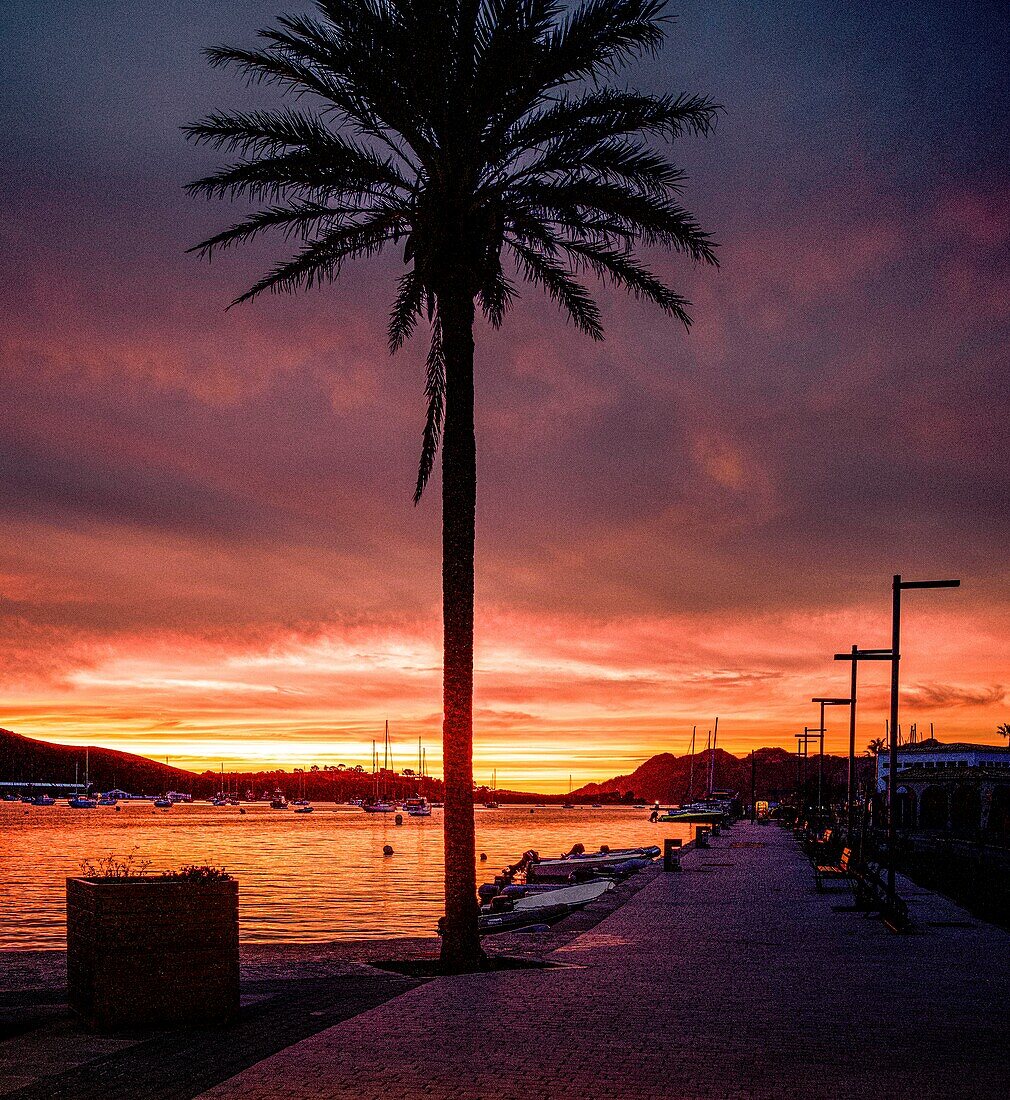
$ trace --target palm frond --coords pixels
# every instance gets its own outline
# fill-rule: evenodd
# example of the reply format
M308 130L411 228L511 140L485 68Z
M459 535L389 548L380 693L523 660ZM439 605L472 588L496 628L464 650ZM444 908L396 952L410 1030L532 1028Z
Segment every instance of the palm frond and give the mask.
M277 293L309 288L336 279L345 260L375 254L402 229L399 215L381 211L358 223L342 227L311 241L292 258L277 265L234 301L233 306L251 300L266 291Z
M411 270L401 277L399 281L398 292L391 310L388 331L388 345L391 355L399 350L413 332L422 310L425 298L425 289L415 270Z
M640 264L631 252L615 250L602 245L572 241L565 244L565 251L574 257L576 261L588 267L601 279L622 287L630 292L637 298L652 301L667 313L677 318L686 328L690 328L692 320L686 309L690 304L686 299L669 288L647 268Z
M524 277L543 288L563 309L579 329L596 340L602 340L604 335L598 306L583 286L561 265L545 254L527 246L510 234L506 240Z
M515 189L518 197L531 213L548 219L555 215L577 222L585 214L599 213L624 226L646 244L661 244L687 254L694 260L718 265L715 246L710 237L684 208L660 197L637 192L615 183L584 178L561 182L535 180L525 181Z
M426 367L426 381L425 392L427 399L426 419L422 437L422 447L413 501L417 506L429 480L440 443L444 418L446 374L441 322L437 310L432 319L431 342Z
M483 313L494 328L500 328L507 312L515 298L517 293L515 288L504 274L499 258L497 263L489 267L479 292L479 300Z
M216 250L252 240L265 231L279 229L286 238L296 235L305 237L322 221L336 222L343 217L358 212L354 207L336 207L312 203L293 203L289 205L270 207L255 213L187 250L209 259Z
M667 0L588 0L573 11L554 28L547 41L540 75L545 87L551 87L581 79L597 79L602 72L611 72L638 56L658 50L665 37L663 13Z

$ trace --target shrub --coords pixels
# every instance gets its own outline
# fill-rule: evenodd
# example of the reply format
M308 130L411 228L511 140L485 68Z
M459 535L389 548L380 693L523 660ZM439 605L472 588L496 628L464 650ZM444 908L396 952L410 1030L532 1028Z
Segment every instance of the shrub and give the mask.
M224 868L207 865L186 865L178 870L163 872L161 878L166 879L181 880L202 883L231 880L232 876Z

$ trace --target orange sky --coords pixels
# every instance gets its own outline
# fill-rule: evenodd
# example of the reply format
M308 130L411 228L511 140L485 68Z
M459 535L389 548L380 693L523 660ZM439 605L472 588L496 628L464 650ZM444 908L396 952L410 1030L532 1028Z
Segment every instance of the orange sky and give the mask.
M848 667L830 662L830 653L858 639L864 645L886 644L887 614L884 599L878 609L817 617L784 613L739 622L702 617L563 620L489 614L479 626L475 768L480 782L496 767L500 786L549 791L566 789L570 773L576 784L629 771L654 751L685 752L695 722L703 739L718 713L721 745L738 753L763 744L793 745L792 733L817 724L817 708L803 701L816 694L846 694ZM69 672L59 686L8 695L4 723L26 734L71 743L99 743L157 757L186 768L369 763L371 746L389 716L397 766L412 766L421 734L431 771L440 771L437 622L426 631L361 629L277 639L266 648L150 638L108 647L91 665ZM917 594L907 599L903 723L935 724L939 737L996 741L995 725L1005 717L996 658L1003 640L957 609L958 594ZM863 665L859 745L882 732L887 702L887 666ZM843 753L847 738L846 711L828 710L828 749Z
M696 271L679 256L650 256L658 273L693 302L691 335L639 303L598 287L607 341L582 340L536 292L524 291L501 332L476 331L478 469L476 762L478 779L544 791L628 771L656 750L686 751L693 723L703 737L717 714L724 748L795 744L793 734L818 720L810 695L846 693L848 671L829 657L852 644L888 645L890 576L962 578L962 591L907 595L903 723L992 743L1010 683L1010 474L1006 438L1010 414L1010 166L1002 128L1003 52L977 48L1006 36L994 7L865 5L857 21L819 5L713 5L684 0L669 49L646 61L635 79L648 92L702 92L727 106L714 136L674 146L688 176L684 202L720 242L721 269ZM275 100L207 67L199 51L211 41L246 42L277 14L272 0L196 5L134 5L125 22L114 5L19 5L20 33L0 60L8 89L8 215L0 223L0 405L0 726L51 740L119 746L188 766L365 763L388 717L398 765L412 764L420 733L439 772L440 661L438 475L417 509L410 505L424 416L425 333L392 359L386 352L386 312L402 267L399 254L349 267L335 288L224 309L285 247L276 241L206 266L184 251L239 214L186 197L182 185L217 164L217 153L186 146L179 127L217 108ZM886 669L865 667L859 742L883 732ZM846 718L829 711L829 749L842 750Z

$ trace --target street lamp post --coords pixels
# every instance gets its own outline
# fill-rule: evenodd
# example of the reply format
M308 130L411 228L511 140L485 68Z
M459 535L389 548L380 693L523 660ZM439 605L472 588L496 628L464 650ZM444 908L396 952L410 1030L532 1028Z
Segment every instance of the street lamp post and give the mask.
M849 730L849 740L847 782L847 841L851 848L851 840L854 829L855 752L857 695L857 671L859 660L891 660L891 651L887 649L859 649L857 645L853 645L849 653L834 654L834 660L846 660L851 662Z
M892 631L889 737L889 763L887 791L887 891L889 903L893 904L895 891L896 785L898 734L900 638L901 591L910 589L956 588L960 586L960 579L923 581L903 581L901 575L893 575L892 592Z
M819 729L804 727L803 733L794 735L797 739L798 765L798 782L801 792L801 798L805 803L806 795L806 760L808 756L809 742L818 740L818 736L823 736L823 728Z
M818 703L820 707L820 753L818 765L818 812L822 812L823 767L824 755L825 707L830 706L851 704L851 698L827 697L815 697L811 701Z

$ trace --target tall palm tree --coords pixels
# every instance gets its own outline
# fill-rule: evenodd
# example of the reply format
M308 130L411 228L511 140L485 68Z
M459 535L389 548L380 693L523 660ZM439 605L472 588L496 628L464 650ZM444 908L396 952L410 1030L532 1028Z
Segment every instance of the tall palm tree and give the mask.
M653 142L711 131L718 107L703 96L648 96L602 83L630 61L659 47L665 36L664 0L317 0L315 16L285 16L259 34L259 48L216 47L206 51L212 65L232 67L252 82L276 85L298 105L269 110L217 113L186 129L194 140L234 152L238 159L189 187L198 196L250 199L258 208L195 248L206 256L274 229L297 244L295 250L235 300L243 303L267 291L290 292L336 279L344 263L400 244L405 265L389 322L389 350L396 352L424 317L431 329L426 382L427 410L413 500L420 500L441 444L444 659L445 893L442 958L446 970L466 970L482 961L476 917L472 764L473 613L476 458L474 427L474 327L476 307L497 328L517 295L517 277L544 288L580 330L598 341L603 335L599 308L578 278L583 272L624 287L689 326L688 303L640 262L635 245L666 246L704 263L715 263L714 245L676 198L685 177Z

